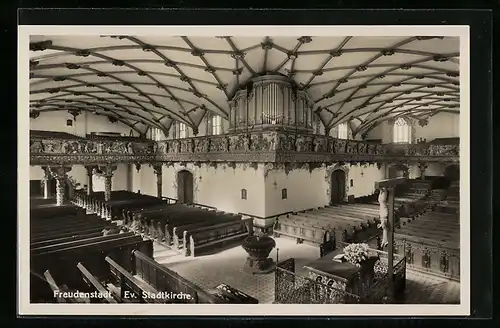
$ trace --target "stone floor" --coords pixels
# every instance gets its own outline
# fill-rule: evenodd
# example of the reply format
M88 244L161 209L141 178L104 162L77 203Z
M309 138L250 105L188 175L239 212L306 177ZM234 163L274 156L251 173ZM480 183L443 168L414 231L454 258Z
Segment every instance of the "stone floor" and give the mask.
M271 304L274 300L274 274L254 275L244 273L242 269L246 259L246 253L241 246L233 247L218 253L194 258L181 255L159 244L155 244L154 256L156 261L175 271L187 279L207 290L211 290L221 283L229 285L258 299L261 304ZM424 273L407 270L407 283L404 303L419 304L440 304L444 303L453 304L458 304L460 299L459 284L442 278L429 275ZM319 248L304 244L298 244L293 240L285 238L276 238L277 246L270 255L275 261L278 253L279 262L292 257L296 259L296 272L301 275L301 268L307 263L319 258Z

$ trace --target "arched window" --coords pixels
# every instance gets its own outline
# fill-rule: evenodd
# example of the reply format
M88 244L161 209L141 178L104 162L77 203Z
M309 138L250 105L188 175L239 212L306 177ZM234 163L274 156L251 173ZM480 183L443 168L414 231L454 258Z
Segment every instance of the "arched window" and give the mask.
M343 123L338 125L338 139L348 139L348 127L347 123Z
M165 135L164 135L163 131L158 128L153 128L155 127L151 128L151 139L155 141L160 141L165 139Z
M287 189L282 189L282 199L287 199Z
M404 118L400 117L395 121L393 129L393 142L396 143L410 143L410 138L411 128L408 123Z
M217 115L214 115L211 120L212 126L212 135L218 135L222 133L222 120L221 116Z
M179 123L179 138L186 138L187 136L187 128L186 124L182 123Z

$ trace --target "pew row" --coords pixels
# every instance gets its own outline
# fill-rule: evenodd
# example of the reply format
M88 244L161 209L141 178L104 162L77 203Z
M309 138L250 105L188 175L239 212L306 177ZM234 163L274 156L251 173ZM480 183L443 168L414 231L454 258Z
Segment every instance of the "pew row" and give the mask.
M243 220L232 221L194 229L185 232L183 237L185 256L190 256L195 257L221 248L228 245L240 242L253 232L253 218L241 219Z
M398 253L406 255L408 267L417 270L421 270L456 280L460 280L460 229L459 220L456 215L450 215L432 212L421 215L415 218L402 218L398 226L396 226L394 237Z

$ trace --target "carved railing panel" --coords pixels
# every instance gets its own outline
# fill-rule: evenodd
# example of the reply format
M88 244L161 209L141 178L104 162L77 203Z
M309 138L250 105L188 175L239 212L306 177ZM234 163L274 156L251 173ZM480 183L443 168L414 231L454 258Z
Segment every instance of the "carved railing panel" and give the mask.
M406 256L408 267L431 272L448 277L452 279L459 280L460 278L460 249L449 245L445 245L430 241L424 242L416 240L412 237L399 234L395 234L395 242L398 254Z
M408 162L442 162L455 163L459 162L459 145L440 145L418 144L407 145L389 144L374 144L361 141L338 139L320 135L288 133L273 131L256 131L249 133L242 133L168 140L156 142L152 141L114 141L79 139L52 139L30 138L31 165L50 164L68 164L117 163L135 163L188 161L203 162L280 162L316 162L320 163L343 162L390 162L401 160Z
M157 145L154 141L137 142L135 141L115 141L80 139L44 139L35 137L30 139L30 157L32 165L43 164L88 164L111 163L121 163L150 162L154 161Z

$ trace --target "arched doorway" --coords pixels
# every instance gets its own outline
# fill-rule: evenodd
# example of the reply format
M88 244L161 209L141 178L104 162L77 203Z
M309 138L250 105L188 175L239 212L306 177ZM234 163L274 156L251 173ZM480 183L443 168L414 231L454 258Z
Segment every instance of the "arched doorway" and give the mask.
M55 197L56 193L56 180L55 178L51 178L47 180L46 183L48 183L49 194L53 196L51 197Z
M52 197L56 197L57 191L57 182L55 178L51 178L47 181L49 188L49 193ZM70 183L69 183L66 179L64 183L65 193L65 200L68 200L72 198L73 193L73 189Z
M346 178L346 173L342 170L339 169L332 172L331 181L331 204L340 204L345 202L345 198Z
M193 203L193 174L187 170L183 170L178 173L177 178L178 194L177 198L180 203Z
M459 166L457 165L450 165L446 167L444 171L444 177L448 179L450 182L454 181L458 181L460 178L460 173Z
M388 173L389 179L392 179L400 177L408 177L408 169L406 166L402 165L394 165L390 167L389 166L389 171Z

